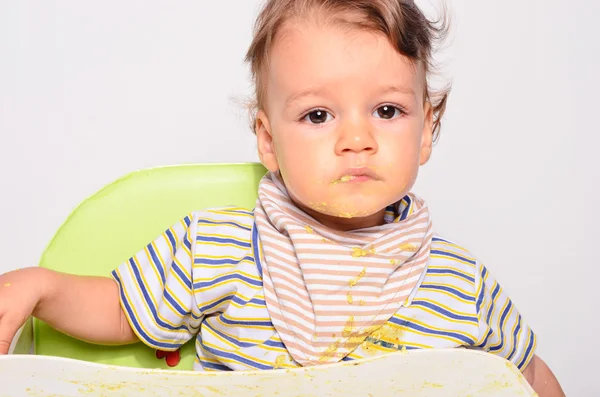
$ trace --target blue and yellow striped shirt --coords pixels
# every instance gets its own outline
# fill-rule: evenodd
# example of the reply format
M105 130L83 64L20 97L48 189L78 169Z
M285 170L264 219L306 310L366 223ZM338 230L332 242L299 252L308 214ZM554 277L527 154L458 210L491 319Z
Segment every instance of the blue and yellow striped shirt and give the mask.
M196 370L247 370L297 367L270 320L263 293L259 243L253 213L240 208L224 208L195 212L184 218L111 273L120 286L121 304L130 324L140 340L150 347L162 350L175 350L196 336ZM412 295L410 304L400 309L385 325L370 336L344 360L358 359L396 350L463 347L484 350L507 359L523 371L534 354L537 339L502 288L485 267L462 248L443 238L434 237L426 273L420 286Z

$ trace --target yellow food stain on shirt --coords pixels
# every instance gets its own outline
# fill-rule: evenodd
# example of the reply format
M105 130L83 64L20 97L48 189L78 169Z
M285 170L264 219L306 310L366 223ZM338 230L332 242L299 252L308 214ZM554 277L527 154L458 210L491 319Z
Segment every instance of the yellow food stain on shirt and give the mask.
M406 347L403 342L402 338L406 330L397 326L393 326L386 324L381 327L371 334L371 338L375 341L380 341L392 344L395 350L401 349L402 352L406 352Z
M416 245L408 243L404 243L406 244L401 244L399 248L401 249L399 250L410 252L414 252L418 251L418 247Z
M364 306L365 305L365 301L364 300L360 300L359 303L360 306Z
M310 234L314 234L314 230L313 229L310 225L306 225L305 228L306 232Z
M375 254L375 248L368 249L368 250L358 247L353 247L352 250L352 257L356 258L368 256Z
M353 298L350 291L349 293L348 291L347 296L347 301L349 304L353 304Z
M281 355L277 357L275 363L275 368L282 368L286 363L286 357L285 355Z

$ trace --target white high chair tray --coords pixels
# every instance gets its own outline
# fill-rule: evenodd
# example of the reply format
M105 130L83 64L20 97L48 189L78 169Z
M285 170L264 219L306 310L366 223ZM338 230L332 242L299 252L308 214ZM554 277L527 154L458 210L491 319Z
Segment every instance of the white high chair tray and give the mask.
M255 371L249 372L198 372L138 369L103 365L62 358L30 355L9 355L0 357L0 396L5 397L115 397L119 396L128 397L269 397L329 397L388 397L504 397L535 396L533 391L516 367L503 359L486 353L463 349L441 350L426 350L400 352L358 361L289 370Z

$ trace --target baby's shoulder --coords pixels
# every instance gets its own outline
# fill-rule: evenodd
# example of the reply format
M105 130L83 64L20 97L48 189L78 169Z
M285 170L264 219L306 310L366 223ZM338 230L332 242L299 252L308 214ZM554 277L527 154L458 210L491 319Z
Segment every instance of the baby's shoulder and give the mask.
M244 208L230 206L226 207L218 207L205 209L194 212L190 215L194 225L199 229L207 229L212 230L217 233L232 233L235 235L240 233L251 232L254 224L254 215L253 211Z
M430 257L428 262L427 275L436 277L447 276L448 280L462 280L474 286L477 281L480 271L480 263L469 251L462 246L444 237L438 235L434 235L432 241L430 251Z
M253 212L243 208L233 207L220 207L201 210L192 214L192 223L195 227L195 239L193 250L195 271L202 280L197 285L201 287L214 287L218 285L230 285L242 283L252 289L262 286L259 265L256 260L258 243L256 237ZM237 290L240 291L242 287L238 285Z
M195 241L194 248L194 252L196 256L238 257L243 258L250 254L254 245L252 241L255 239L254 232L254 216L253 212L243 208L233 207L220 207L206 209L194 212L190 215L191 219L190 225L193 229L191 231Z

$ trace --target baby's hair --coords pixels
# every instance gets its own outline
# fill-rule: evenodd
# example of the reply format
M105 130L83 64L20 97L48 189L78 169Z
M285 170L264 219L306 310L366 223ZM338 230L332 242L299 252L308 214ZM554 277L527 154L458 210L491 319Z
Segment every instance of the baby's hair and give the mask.
M412 60L414 64L421 64L425 69L425 75L429 76L434 69L432 57L433 43L445 39L448 29L446 13L437 21L430 21L415 4L413 0L267 0L256 21L253 39L246 55L246 60L250 65L255 92L251 106L252 126L253 131L257 109L263 109L265 91L264 76L265 68L268 64L269 54L277 35L285 23L306 20L345 25L349 27L383 33L400 53ZM426 83L425 99L433 105L433 138L437 139L451 86L435 91Z

